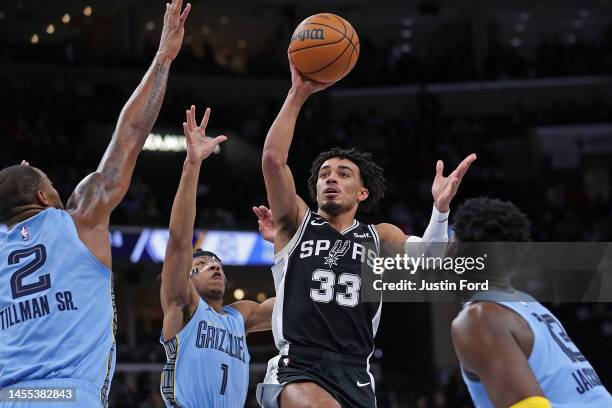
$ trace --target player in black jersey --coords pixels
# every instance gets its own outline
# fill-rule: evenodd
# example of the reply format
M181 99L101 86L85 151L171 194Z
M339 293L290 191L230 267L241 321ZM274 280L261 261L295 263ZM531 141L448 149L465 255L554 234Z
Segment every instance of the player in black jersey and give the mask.
M447 177L443 177L443 163L438 161L432 191L435 203L431 221L423 237L408 237L396 226L389 224L365 225L355 219L356 209L371 206L384 195L384 179L382 169L371 161L371 155L352 149L333 149L320 155L313 164L309 185L312 197L318 204L317 212L312 212L297 193L287 159L299 111L309 96L332 85L318 83L305 79L290 62L292 86L281 110L268 133L263 150L262 167L270 206L276 226L273 274L277 296L273 316L273 335L280 354L269 362L266 378L258 390L258 401L265 407L375 407L374 380L369 371L369 358L374 349L374 340L380 317L381 303L360 302L361 273L368 273L368 267L362 269L362 263L368 264L378 255L381 242L448 242L447 225L449 205L464 175L477 156L471 154Z

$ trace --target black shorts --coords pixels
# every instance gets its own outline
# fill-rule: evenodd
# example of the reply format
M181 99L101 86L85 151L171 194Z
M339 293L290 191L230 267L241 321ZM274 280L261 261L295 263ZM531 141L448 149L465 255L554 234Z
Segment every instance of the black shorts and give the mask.
M283 355L276 357L277 365L276 378L279 385L270 384L271 388L276 387L275 398L279 397L282 386L296 382L314 382L332 395L343 408L376 408L376 402L373 378L369 372L366 358L358 358L336 353L304 348L290 345L288 355ZM269 385L264 383L263 387Z

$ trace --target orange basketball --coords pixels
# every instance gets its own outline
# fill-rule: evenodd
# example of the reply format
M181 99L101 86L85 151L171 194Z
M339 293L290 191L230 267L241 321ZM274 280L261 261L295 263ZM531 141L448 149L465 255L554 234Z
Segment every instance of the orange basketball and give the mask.
M324 83L329 83L339 80L348 74L354 67L359 56L360 48L359 40L356 32L346 20L336 15L328 13L321 13L309 17L300 23L293 34L289 47L289 55L294 65L303 75L312 80Z

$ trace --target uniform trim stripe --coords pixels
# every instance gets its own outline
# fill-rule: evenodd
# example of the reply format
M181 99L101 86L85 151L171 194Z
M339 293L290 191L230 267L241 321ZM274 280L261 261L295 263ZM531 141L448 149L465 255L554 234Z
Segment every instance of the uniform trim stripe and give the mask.
M340 233L343 235L358 227L359 226L359 222L355 219L354 219L352 224L343 231Z
M368 225L368 227L372 233L373 237L376 247L377 254L380 256L380 242L378 233L374 225Z
M164 367L161 376L160 387L163 399L168 406L174 408L180 408L180 405L176 399L176 365L179 348L179 340L176 336L163 344L167 358L167 362Z

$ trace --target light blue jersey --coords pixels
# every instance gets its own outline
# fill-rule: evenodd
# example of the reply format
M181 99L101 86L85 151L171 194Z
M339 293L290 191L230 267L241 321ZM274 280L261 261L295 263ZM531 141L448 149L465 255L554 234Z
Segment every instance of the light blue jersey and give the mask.
M490 292L477 294L466 304L482 301L494 302L504 306L518 313L529 325L534 335L534 343L528 362L546 397L554 408L612 408L612 397L602 384L592 366L570 339L561 324L551 312L529 295L517 291L511 294L491 291ZM481 382L472 375L463 371L463 378L468 388L475 406L479 408L489 408L493 407Z
M114 335L115 319L111 272L92 254L79 238L72 217L65 211L51 208L12 226L7 232L0 232L0 387L64 387L75 386L77 403L49 404L57 407L66 406L76 408L108 406L107 399L115 364L115 344ZM0 403L1 408L13 406L9 403ZM25 408L26 403L16 403L14 406ZM40 402L31 405L41 407Z
M249 382L249 354L247 348L244 321L239 311L229 305L223 308L224 314L219 314L201 299L191 319L176 336L167 341L160 339L165 348L168 361L163 370L160 389L167 407L196 408L200 407L221 408L244 408Z

